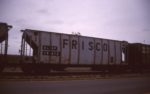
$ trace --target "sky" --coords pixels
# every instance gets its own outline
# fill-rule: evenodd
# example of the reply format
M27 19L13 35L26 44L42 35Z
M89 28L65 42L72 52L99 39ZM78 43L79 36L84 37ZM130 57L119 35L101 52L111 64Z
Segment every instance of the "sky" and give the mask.
M20 48L21 38L22 32L21 34L20 30L28 29L32 29L48 31L72 34L72 32L80 32L82 36L89 36L93 37L110 39L117 40L124 40L129 42L130 43L134 43L136 42L141 43L150 44L150 0L0 0L0 22L5 22L14 27L9 31L9 40L8 53L11 54L18 54Z

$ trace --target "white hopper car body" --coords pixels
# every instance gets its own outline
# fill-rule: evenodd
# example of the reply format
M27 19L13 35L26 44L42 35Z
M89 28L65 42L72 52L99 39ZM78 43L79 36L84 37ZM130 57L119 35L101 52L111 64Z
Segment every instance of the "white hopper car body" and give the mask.
M59 65L57 66L63 65L63 66L67 65L74 66L72 65L80 66L80 65L84 66L89 65L89 66L94 65L126 65L127 63L127 48L128 42L124 41L111 40L107 39L98 38L83 36L79 35L67 34L60 33L48 32L35 30L25 29L27 30L23 30L22 44L21 51L22 61L25 63L44 64L55 65ZM33 56L32 60L30 60L26 59L26 56L31 56L29 55ZM30 48L31 46L31 50L29 50Z

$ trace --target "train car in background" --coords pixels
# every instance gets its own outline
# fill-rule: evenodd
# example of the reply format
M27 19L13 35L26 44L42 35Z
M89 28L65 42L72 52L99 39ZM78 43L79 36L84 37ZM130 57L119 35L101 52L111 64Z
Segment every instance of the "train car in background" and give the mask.
M137 43L133 43L128 46L128 50L129 54L128 55L128 59L129 65L131 68L132 69L136 71L138 71L149 70L150 68L150 45L146 44Z
M0 73L3 69L6 62L7 64L7 57L8 43L8 31L13 27L11 26L6 23L0 23Z
M115 70L115 69L124 67L128 65L127 58L127 52L128 42L124 41L111 40L98 38L89 37L77 35L48 32L43 31L26 29L27 30L22 30L23 32L21 47L21 59L22 67L23 71L28 73L32 72L39 73L43 72L44 73L48 72L51 70L63 70L67 67L90 67L94 70L104 70L108 69ZM31 58L27 58L31 56L33 57Z

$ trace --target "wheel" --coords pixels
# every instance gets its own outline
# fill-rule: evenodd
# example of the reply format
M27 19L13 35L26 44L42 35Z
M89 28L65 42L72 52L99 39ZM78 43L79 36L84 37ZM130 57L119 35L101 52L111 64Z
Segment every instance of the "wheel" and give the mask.
M37 68L33 70L34 72L33 73L38 75L39 73L39 75L42 74L48 74L50 71L50 69L37 69Z
M65 67L59 66L60 67L56 66L58 67L53 67L53 70L58 71L65 71Z
M4 68L4 64L0 64L0 73L2 73Z
M50 67L48 66L42 65L44 66L40 65L35 65L33 69L33 73L38 75L41 74L48 74L50 71Z
M22 71L26 74L32 74L33 72L33 67L29 65L25 65L21 67Z
M92 67L91 70L94 71L99 71L101 70L97 67Z
M91 70L94 71L103 71L105 69L101 67L92 67Z
M0 73L2 73L2 72L4 68L5 67L0 67Z

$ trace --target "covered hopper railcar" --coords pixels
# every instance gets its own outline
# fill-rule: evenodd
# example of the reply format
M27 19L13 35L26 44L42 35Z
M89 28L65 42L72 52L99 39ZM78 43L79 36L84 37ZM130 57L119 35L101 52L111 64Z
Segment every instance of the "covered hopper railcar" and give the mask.
M133 44L128 45L128 58L129 66L130 66L132 70L137 71L141 71L141 72L145 70L149 70L150 68L150 45L146 44L136 43L131 43Z
M47 32L43 31L26 29L27 30L23 30L23 33L21 47L21 58L22 68L24 72L37 72L35 73L44 72L48 72L51 70L63 70L67 67L90 67L94 70L105 70L109 68L110 69L114 70L117 68L121 68L128 65L128 55L127 57L128 51L128 42L124 41L111 40L98 38L88 37L79 35L65 34L61 33ZM32 59L27 57L32 56Z
M3 70L5 65L7 61L7 57L8 43L8 31L11 30L9 29L13 27L11 26L6 23L1 23L0 21L0 72Z

